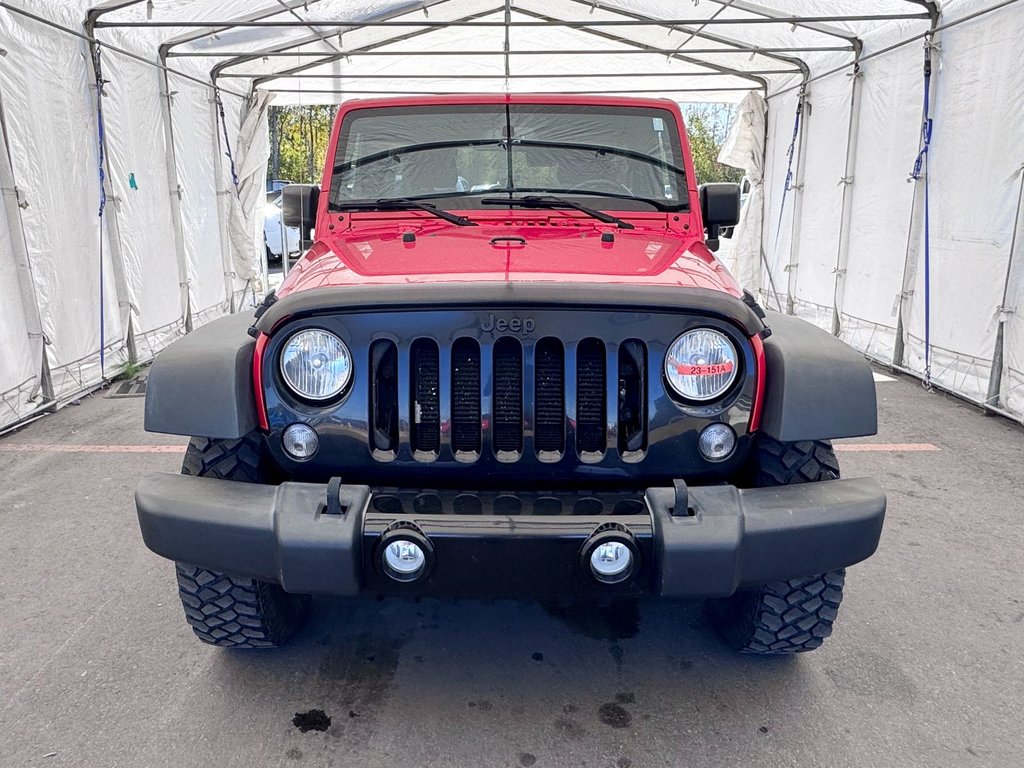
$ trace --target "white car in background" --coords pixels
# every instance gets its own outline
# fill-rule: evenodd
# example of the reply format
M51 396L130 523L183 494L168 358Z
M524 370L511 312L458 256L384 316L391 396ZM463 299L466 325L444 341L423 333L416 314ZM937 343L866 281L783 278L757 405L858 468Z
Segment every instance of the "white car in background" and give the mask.
M282 225L280 204L281 198L281 191L267 192L264 210L264 224L265 244L268 262L280 263L282 258L282 246L286 247L289 258L296 258L301 252L300 232L296 227L284 227L284 236L282 240Z

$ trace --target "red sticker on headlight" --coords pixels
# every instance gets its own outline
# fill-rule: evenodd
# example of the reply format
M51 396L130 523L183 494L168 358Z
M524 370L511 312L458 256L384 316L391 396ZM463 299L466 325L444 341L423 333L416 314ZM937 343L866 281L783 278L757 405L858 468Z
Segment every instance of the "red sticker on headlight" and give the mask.
M734 369L734 364L730 360L722 363L699 365L695 365L683 363L676 363L676 370L679 375L695 376L710 376L730 373Z

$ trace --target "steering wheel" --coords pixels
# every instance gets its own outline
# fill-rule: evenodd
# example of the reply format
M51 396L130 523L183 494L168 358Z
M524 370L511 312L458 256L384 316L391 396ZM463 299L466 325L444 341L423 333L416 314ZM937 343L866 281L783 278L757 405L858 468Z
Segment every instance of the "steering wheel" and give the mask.
M569 192L584 192L589 191L602 192L607 192L615 194L620 194L624 190L627 195L633 196L632 190L624 184L615 180L604 178L596 178L575 185L569 188Z

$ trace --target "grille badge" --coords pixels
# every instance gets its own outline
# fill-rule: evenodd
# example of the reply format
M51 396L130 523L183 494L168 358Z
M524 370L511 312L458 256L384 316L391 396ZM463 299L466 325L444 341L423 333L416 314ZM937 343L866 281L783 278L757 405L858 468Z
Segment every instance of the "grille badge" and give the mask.
M497 318L492 314L488 314L480 326L481 331L487 333L493 332L504 333L508 332L525 335L533 332L536 328L536 324L533 318Z

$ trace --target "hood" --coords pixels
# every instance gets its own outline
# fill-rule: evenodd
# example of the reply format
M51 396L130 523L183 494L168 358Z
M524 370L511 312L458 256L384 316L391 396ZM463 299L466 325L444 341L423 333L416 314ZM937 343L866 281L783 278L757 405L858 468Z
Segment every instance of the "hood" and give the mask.
M474 281L528 281L648 284L722 291L738 297L743 295L735 280L698 237L665 229L639 224L632 230L574 217L557 217L518 221L482 221L478 227L459 227L440 220L426 221L410 217L405 220L367 223L321 239L294 267L277 293L281 296L317 287Z

